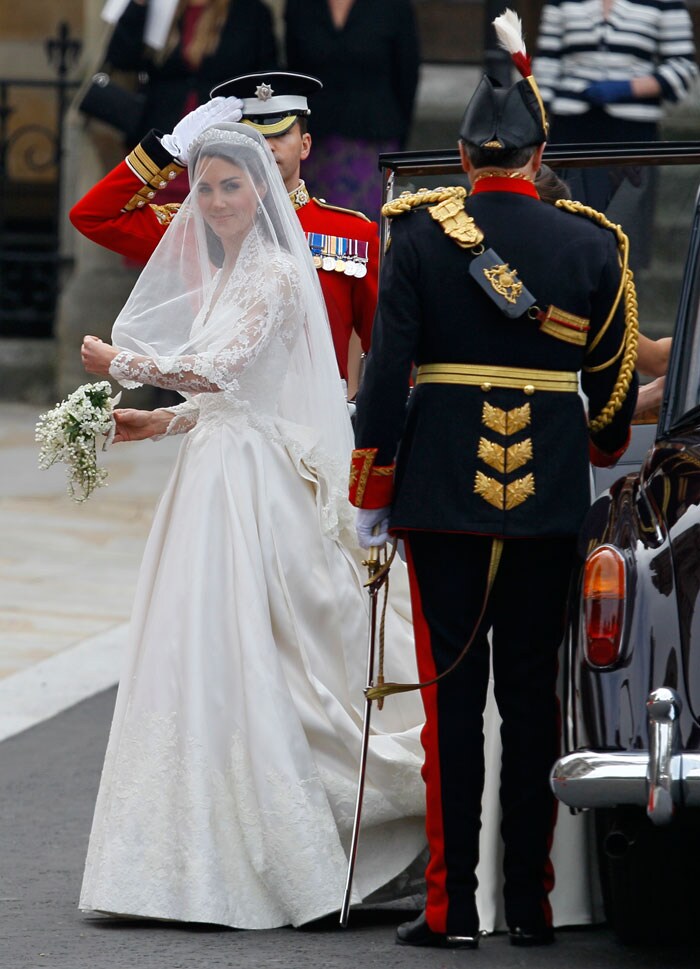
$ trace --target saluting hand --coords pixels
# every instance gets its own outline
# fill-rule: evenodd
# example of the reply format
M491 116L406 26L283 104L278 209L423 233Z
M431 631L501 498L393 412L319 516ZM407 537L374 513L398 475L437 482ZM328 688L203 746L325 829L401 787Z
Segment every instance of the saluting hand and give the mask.
M184 165L188 164L190 147L196 138L206 129L224 122L237 122L241 120L243 103L240 99L230 96L217 96L200 105L178 122L171 133L161 137L161 145Z

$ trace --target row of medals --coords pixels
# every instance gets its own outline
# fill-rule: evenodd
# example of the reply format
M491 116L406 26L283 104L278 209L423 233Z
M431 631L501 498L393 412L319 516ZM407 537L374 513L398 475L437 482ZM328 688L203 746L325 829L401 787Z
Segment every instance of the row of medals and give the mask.
M356 260L346 260L327 255L323 256L314 253L313 258L314 266L318 269L343 273L348 276L352 276L358 278L363 278L367 273L367 268L364 262Z

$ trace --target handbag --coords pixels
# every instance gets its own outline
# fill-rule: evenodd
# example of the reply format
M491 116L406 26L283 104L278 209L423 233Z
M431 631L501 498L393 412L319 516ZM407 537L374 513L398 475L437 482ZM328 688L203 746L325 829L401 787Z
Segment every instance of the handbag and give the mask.
M145 94L122 87L113 80L108 73L101 71L93 76L84 94L77 104L78 110L86 116L94 118L119 130L128 137L141 135L140 124L144 113L146 100Z

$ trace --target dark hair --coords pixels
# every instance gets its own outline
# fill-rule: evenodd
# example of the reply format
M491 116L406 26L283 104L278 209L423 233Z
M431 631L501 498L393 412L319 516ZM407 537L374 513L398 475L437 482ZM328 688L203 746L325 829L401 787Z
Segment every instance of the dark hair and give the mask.
M540 197L544 201L553 204L560 199L572 199L572 194L569 185L561 178L546 164L542 164L534 179L534 183Z
M462 141L469 158L473 166L478 169L492 167L507 169L519 169L528 163L539 146L535 145L514 149L498 149L484 148L467 141Z
M232 146L231 154L222 151L220 147L204 145L199 155L198 164L204 157L216 157L235 165L244 165L249 172L254 183L258 184L267 184L267 178L262 160L255 149L240 145Z
M300 131L301 135L308 133L308 115L298 115L296 123L298 124Z

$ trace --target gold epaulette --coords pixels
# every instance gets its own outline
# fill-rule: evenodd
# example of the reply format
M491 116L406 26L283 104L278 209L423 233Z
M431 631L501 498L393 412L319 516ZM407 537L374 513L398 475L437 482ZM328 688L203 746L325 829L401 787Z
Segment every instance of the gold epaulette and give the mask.
M633 274L629 267L629 241L621 226L610 221L604 214L593 208L576 201L560 199L554 204L559 208L576 215L584 216L613 232L616 236L621 277L617 293L604 324L589 345L587 353L591 353L600 342L612 322L620 302L624 298L624 315L625 329L620 347L612 357L601 364L583 368L591 373L602 371L620 360L617 379L609 401L596 417L589 421L589 430L594 433L601 430L610 424L626 397L636 365L638 337L638 309Z
M401 193L398 197L384 204L381 211L383 216L391 218L398 216L415 208L427 204L435 204L443 202L449 199L464 199L467 193L463 186L451 186L449 187L440 187L433 190L423 188L414 193L406 191Z
M363 213L359 211L353 210L328 203L324 200L314 197L314 201L322 208L358 217L364 221L371 222L371 219Z
M136 208L144 207L154 198L158 190L165 188L167 184L179 175L186 168L173 160L162 168L150 157L144 149L141 143L126 157L126 162L129 167L145 184L123 207L123 211L131 211Z

